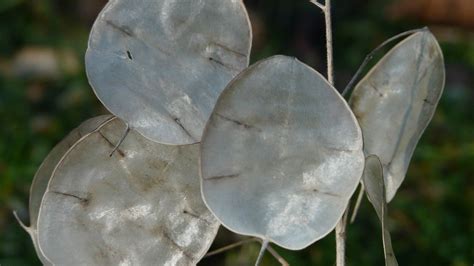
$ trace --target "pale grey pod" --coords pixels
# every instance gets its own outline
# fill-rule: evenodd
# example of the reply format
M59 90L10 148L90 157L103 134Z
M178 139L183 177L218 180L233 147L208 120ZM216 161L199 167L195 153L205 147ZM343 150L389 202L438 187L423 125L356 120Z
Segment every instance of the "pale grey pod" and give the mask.
M237 233L259 237L289 249L302 249L331 232L342 215L361 177L364 166L361 132L356 120L346 103L335 89L318 73L296 59L284 56L276 56L256 63L243 72L227 87L219 98L203 135L201 150L201 185L204 201L224 226Z
M87 120L73 130L60 142L51 150L38 169L33 179L30 189L29 209L30 223L32 226L36 226L37 219L41 202L54 169L64 155L80 138L92 132L105 122L113 118L113 115L102 115Z
M427 29L409 37L400 43L381 59L378 63L360 82L355 88L350 100L350 104L363 132L365 153L378 155L383 165L387 197L388 202L392 199L405 177L409 164L417 143L434 114L435 110L443 91L445 80L444 62L442 52L435 38Z
M110 115L102 115L87 120L73 130L51 150L38 169L34 177L30 188L29 207L30 227L25 226L19 219L17 219L21 225L29 234L32 239L34 246L39 258L44 265L49 265L50 263L43 255L38 248L37 237L37 220L41 202L54 169L65 153L83 136L93 131L106 121L114 117Z
M388 216L383 173L383 167L378 157L374 155L371 155L366 158L364 171L362 179L364 184L367 197L373 206L381 223L382 231L382 235L385 257L386 266L398 266L398 264L392 246L390 234L387 225Z
M111 112L125 121L133 128L149 139L160 143L171 144L190 144L199 142L206 122L219 95L231 79L248 66L251 42L251 30L247 12L241 0L111 0L99 15L92 29L86 54L86 68L89 81L98 97Z
M109 157L110 152L122 136L126 126L118 119L114 119L101 127L96 131L84 137L71 148L56 167L41 205L38 221L38 237L39 247L47 258L56 265L158 265L195 265L207 251L217 232L219 223L207 209L201 198L199 186L198 167L198 145L176 146L168 146L149 141L134 130L130 131L118 149Z

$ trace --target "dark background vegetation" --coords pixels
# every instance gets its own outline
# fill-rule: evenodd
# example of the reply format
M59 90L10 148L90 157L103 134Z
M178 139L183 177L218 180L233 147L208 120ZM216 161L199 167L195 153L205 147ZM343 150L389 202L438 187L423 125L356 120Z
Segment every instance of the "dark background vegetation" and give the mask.
M445 55L447 74L446 88L435 116L417 148L405 181L396 197L389 205L390 226L395 251L401 265L437 265L466 266L474 264L474 221L473 217L474 187L474 5L472 0L400 0L396 1L356 0L333 0L336 78L339 91L344 87L367 53L387 38L403 31L428 25L439 40ZM96 15L104 4L105 0L0 0L0 253L0 265L39 265L29 237L14 220L11 211L16 210L27 220L27 203L29 186L36 169L52 147L72 129L85 119L106 112L94 95L87 81L84 69L84 56L88 34ZM275 54L285 54L294 56L325 74L325 43L323 17L321 11L304 0L246 0L254 29L254 47L251 62ZM348 265L383 265L383 252L378 221L368 201L364 200L357 221L348 228ZM300 252L277 250L293 265L334 265L334 235L332 234ZM260 245L254 243L202 261L202 265L252 265ZM239 237L222 229L213 249L236 241ZM266 255L263 265L279 265L272 257Z

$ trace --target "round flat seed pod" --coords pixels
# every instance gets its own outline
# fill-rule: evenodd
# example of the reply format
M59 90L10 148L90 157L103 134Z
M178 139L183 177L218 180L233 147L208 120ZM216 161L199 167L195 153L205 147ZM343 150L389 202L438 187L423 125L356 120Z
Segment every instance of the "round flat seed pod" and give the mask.
M366 159L365 167L362 179L367 197L373 206L380 221L382 229L382 237L386 266L398 266L398 264L392 246L390 233L387 224L388 217L387 204L385 196L385 188L383 174L383 167L378 157L374 155L369 155Z
M48 259L55 265L195 265L208 249L216 234L219 224L203 203L200 195L198 171L198 145L178 146L167 146L149 141L132 129L119 148L109 157L110 152L123 134L125 126L119 119L114 119L75 144L61 160L54 172L41 206L38 221L38 240L40 248Z
M29 209L30 221L31 226L36 226L37 219L41 202L54 169L66 152L83 136L90 133L107 121L114 118L110 115L104 115L95 117L85 121L80 126L73 130L60 142L55 146L47 156L38 169L33 179L30 189Z
M26 226L18 219L23 228L30 234L35 248L41 262L46 265L50 264L44 256L43 256L38 248L37 239L37 222L41 201L46 190L54 169L66 152L83 136L93 131L108 120L114 117L110 115L101 115L87 120L73 130L51 150L38 169L33 179L30 189L29 207L30 227Z
M385 55L377 64L360 82L355 88L350 100L351 107L358 120L363 132L364 142L364 149L367 154L374 154L378 156L383 164L387 198L389 202L394 196L404 179L413 153L420 138L433 116L442 93L445 81L445 72L442 52L435 38L429 31L424 31L414 34L401 42Z
M251 30L247 12L241 0L144 0L140 1L120 0L111 0L99 15L92 29L86 54L86 67L88 78L98 97L111 112L125 121L144 136L156 142L168 144L189 144L199 142L206 122L219 95L231 79L248 66L251 42Z
M342 215L351 196L360 180L364 166L361 132L356 120L346 103L335 89L317 72L295 59L284 56L276 56L257 63L240 74L224 91L218 100L204 133L201 148L201 181L203 197L207 205L225 227L240 234L256 236L289 249L302 249L331 232Z

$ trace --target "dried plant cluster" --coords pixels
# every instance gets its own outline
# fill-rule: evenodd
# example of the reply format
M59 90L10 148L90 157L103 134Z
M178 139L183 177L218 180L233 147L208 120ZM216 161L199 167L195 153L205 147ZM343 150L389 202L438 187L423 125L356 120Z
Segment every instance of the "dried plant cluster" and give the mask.
M110 0L98 17L92 29L86 56L87 75L96 95L113 115L95 117L83 123L54 148L39 168L32 184L30 198L30 227L23 226L30 234L40 259L46 265L195 265L207 252L221 224L236 233L261 238L264 251L270 242L291 250L303 249L333 231L337 224L345 221L350 200L360 182L382 223L383 241L387 265L397 265L386 223L388 202L394 197L404 178L416 144L433 116L444 86L444 66L442 52L433 35L426 29L416 31L389 51L355 87L348 101L333 87L331 74L330 82L315 70L294 58L277 55L248 66L252 38L249 18L241 0ZM324 5L313 1L330 19L330 1Z

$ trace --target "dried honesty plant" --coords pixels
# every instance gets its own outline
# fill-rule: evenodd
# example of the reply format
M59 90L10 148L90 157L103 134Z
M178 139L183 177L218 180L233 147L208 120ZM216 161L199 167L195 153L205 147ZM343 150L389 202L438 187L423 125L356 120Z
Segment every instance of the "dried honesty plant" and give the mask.
M217 232L219 224L201 201L198 174L198 145L172 146L149 142L133 129L111 158L108 155L115 142L119 140L121 131L126 127L119 119L113 119L101 125L98 129L83 137L64 155L54 171L43 199L38 218L38 243L46 258L54 264L66 265L151 265L157 261L162 261L164 265L189 265L197 263L210 246Z
M373 206L381 222L382 230L382 236L386 262L386 266L397 266L398 264L393 251L390 234L386 225L388 216L387 211L387 204L384 179L383 174L383 167L378 157L374 155L371 155L366 158L365 167L362 179L367 195L367 197Z
M376 154L380 159L384 168L387 198L387 202L392 199L405 177L411 157L422 134L433 116L443 91L445 79L444 65L442 52L435 38L428 30L424 29L412 35L400 43L390 51L378 63L360 82L355 88L350 99L350 105L362 128L364 139L364 148L367 154Z
M394 196L404 179L416 144L432 118L443 90L445 76L442 52L434 36L426 29L408 31L386 41L369 55L341 95L334 87L331 16L331 1L313 2L325 15L328 79L295 58L275 56L262 60L248 67L252 34L247 12L241 0L110 0L98 17L91 31L86 57L87 76L97 96L114 116L100 116L86 121L56 146L46 158L34 178L30 195L30 227L20 224L29 232L41 262L46 265L194 265L203 258L259 238L263 246L256 261L258 266L266 249L283 265L289 265L271 246L270 242L291 250L303 249L336 230L336 266L345 266L345 236L349 203L360 182L381 221L386 266L397 265L387 224L387 204ZM236 233L253 237L207 254L221 224ZM352 90L372 55L388 44L403 37L407 37L387 53ZM348 102L342 97L353 91Z
M37 224L40 206L53 172L56 166L67 151L83 136L93 131L106 121L112 119L112 116L104 115L87 120L73 130L59 143L52 149L38 169L34 177L30 190L29 208L30 226L27 227L18 217L15 212L15 216L22 227L29 233L34 245L36 251L41 262L45 265L50 265L50 263L41 252L38 245L37 236Z
M203 135L201 147L202 191L205 202L210 209L226 227L241 234L256 236L289 249L302 249L332 231L344 212L349 200L360 180L364 165L364 157L362 149L362 136L356 120L345 101L333 87L317 72L295 59L283 56L276 56L257 63L240 74L221 94Z
M86 67L89 80L98 97L110 111L146 137L157 142L176 145L196 143L200 141L204 126L220 93L231 79L248 66L251 41L251 29L247 13L242 1L220 0L144 0L138 1L110 0L99 15L91 31L86 57Z

